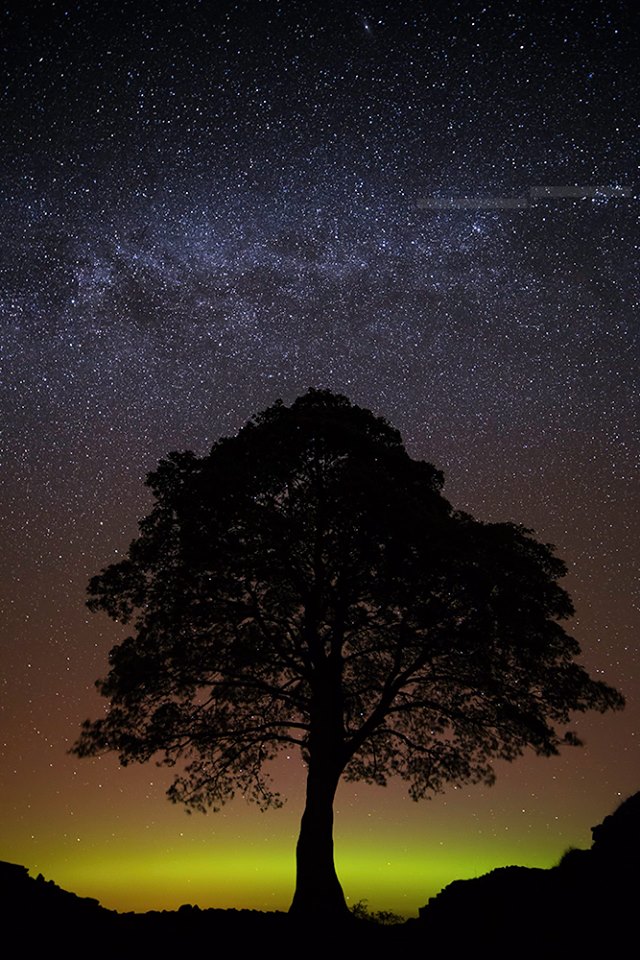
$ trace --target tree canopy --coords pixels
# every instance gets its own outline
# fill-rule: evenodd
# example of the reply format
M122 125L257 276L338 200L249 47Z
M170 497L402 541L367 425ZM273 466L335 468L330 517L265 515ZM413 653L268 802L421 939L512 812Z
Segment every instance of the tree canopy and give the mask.
M494 781L493 760L517 758L527 747L545 756L579 740L567 727L572 711L619 709L624 700L614 688L592 678L576 660L580 645L561 625L573 612L570 598L559 582L566 570L550 545L538 542L530 530L512 523L484 523L454 510L442 494L443 475L431 465L409 457L399 433L384 420L330 392L311 390L288 407L279 401L252 419L235 437L219 439L206 457L187 452L170 454L146 480L156 500L125 557L90 580L88 605L132 626L131 635L111 650L108 675L97 686L111 704L104 718L86 722L74 750L81 756L116 750L123 764L157 759L177 769L168 796L195 809L217 808L239 792L264 807L281 801L269 777L269 763L282 750L298 747L308 767L307 798L297 850L297 886L292 909L297 913L346 910L333 864L332 803L340 777L384 785L391 776L403 778L416 801L451 784Z

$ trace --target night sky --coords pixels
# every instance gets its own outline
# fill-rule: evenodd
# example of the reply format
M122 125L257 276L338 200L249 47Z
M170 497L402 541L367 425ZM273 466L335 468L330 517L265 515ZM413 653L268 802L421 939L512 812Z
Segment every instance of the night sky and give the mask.
M290 900L305 770L296 754L278 764L277 778L290 802L266 815L238 800L218 814L188 816L163 798L171 773L151 765L120 769L114 756L82 761L67 754L82 721L104 709L93 682L107 673L107 653L125 630L84 607L87 579L124 554L151 502L143 478L170 449L201 453L280 397L288 404L310 387L334 389L400 428L410 454L445 470L447 499L480 519L522 521L566 559L584 665L627 696L625 712L577 717L576 728L587 744L549 760L530 757L499 767L497 786L452 790L418 806L403 788L341 787L336 806L337 865L348 899L410 915L447 881L510 863L551 866L569 845L589 846L591 828L640 785L639 626L639 144L638 22L635 2L460 3L142 2L5 3L0 14L2 148L0 152L2 214L0 254L2 486L0 855L116 909L174 908L182 904L286 909Z

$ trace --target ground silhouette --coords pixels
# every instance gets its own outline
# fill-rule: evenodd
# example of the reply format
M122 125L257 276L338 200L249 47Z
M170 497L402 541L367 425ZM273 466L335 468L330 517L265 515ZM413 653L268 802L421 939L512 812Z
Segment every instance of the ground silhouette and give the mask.
M363 912L347 921L308 925L285 913L206 909L186 904L176 911L120 914L103 908L95 899L77 897L41 877L31 878L24 866L0 861L0 901L2 905L4 942L11 947L10 956L64 945L66 956L107 955L123 958L154 954L162 958L199 947L226 953L259 950L262 957L296 958L311 944L331 950L332 959L364 951L383 953L398 950L460 957L479 947L493 957L559 956L563 952L579 958L606 955L635 938L637 890L635 872L640 854L640 793L636 793L594 829L591 850L569 850L556 867L546 870L514 866L501 868L479 878L452 883L420 910L419 917L400 924L382 925L363 918Z
M637 866L640 859L640 791L627 799L600 824L592 828L593 844L590 850L570 849L557 866L548 870L512 866L498 869L476 879L455 882L449 885L420 910L420 922L438 942L445 943L454 925L464 916L465 921L457 936L460 948L470 947L480 941L514 945L526 935L526 947L534 954L552 944L561 945L590 957L597 947L610 951L614 942L621 943L634 934L637 893Z

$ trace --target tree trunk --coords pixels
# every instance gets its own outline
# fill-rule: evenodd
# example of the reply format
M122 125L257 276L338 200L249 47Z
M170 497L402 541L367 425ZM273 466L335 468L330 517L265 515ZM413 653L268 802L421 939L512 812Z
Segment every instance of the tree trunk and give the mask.
M296 852L297 873L295 894L289 911L291 915L311 919L334 918L345 918L351 915L335 870L333 848L333 801L342 770L336 770L335 763L329 764L311 756L308 770L306 800Z

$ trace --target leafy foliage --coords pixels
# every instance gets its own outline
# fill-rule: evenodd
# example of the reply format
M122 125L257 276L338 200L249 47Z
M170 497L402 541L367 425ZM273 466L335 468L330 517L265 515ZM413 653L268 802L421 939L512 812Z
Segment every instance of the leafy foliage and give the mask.
M575 659L581 650L560 623L572 614L571 600L558 582L566 571L550 545L539 543L528 529L512 524L486 524L453 510L442 494L443 475L431 465L408 457L398 432L383 420L326 391L310 391L289 408L278 402L248 423L236 437L220 439L206 457L172 452L147 479L156 501L124 560L103 570L89 585L89 606L133 627L131 635L111 651L109 675L97 685L111 705L106 717L86 724L74 749L81 756L115 749L124 763L154 758L178 768L168 796L193 808L218 807L238 792L264 807L281 801L267 777L266 766L281 750L299 747L307 761L323 753L340 776L382 785L395 776L405 779L415 800L450 783L492 782L494 759L513 760L528 747L545 756L579 740L565 729L572 711L620 709L623 698L612 688L591 678Z

